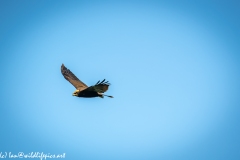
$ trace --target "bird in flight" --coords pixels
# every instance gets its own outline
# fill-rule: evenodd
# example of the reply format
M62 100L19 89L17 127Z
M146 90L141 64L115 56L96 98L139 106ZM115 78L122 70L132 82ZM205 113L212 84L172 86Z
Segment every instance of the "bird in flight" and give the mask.
M61 72L65 79L69 81L76 89L73 93L72 95L78 97L90 98L97 97L104 98L104 96L106 96L112 98L114 97L112 96L102 94L107 91L110 84L108 81L102 80L101 82L99 81L94 85L89 87L80 80L68 69L62 64L61 68Z

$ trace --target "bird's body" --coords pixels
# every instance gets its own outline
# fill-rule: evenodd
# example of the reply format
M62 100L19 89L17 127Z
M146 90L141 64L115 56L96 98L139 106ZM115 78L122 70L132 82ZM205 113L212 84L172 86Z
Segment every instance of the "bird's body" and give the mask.
M83 92L79 92L77 96L80 97L88 98L99 97L99 94L97 92L91 91L90 92L86 91L81 91Z
M98 97L103 98L105 96L112 98L113 98L112 96L104 95L103 93L107 91L110 84L111 83L107 83L109 82L104 80L100 82L99 80L95 85L89 87L81 81L68 69L62 63L61 70L61 71L65 79L69 81L76 89L73 94L73 96L80 97L89 98Z

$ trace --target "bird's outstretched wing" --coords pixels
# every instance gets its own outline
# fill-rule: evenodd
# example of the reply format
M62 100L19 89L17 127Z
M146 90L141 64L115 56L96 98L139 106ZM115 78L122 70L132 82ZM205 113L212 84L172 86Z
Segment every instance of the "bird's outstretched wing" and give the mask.
M89 87L81 81L68 69L64 66L64 65L63 63L61 67L61 72L65 79L69 81L74 87L80 91L85 89Z
M110 83L107 82L109 81L105 81L105 78L104 80L100 82L99 80L94 86L91 86L85 89L85 91L94 91L99 93L103 93L107 91L110 84Z

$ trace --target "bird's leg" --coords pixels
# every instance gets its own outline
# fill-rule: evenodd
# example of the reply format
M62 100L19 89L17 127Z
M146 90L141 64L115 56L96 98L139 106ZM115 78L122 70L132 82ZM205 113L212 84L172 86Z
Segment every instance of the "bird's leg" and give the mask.
M102 93L98 93L98 95L100 98L104 98L104 95Z

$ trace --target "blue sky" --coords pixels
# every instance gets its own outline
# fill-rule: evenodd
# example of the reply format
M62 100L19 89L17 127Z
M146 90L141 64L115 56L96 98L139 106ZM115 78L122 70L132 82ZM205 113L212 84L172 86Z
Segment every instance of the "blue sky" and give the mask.
M66 153L66 159L166 159L170 160L193 159L239 159L240 136L239 115L239 61L240 41L239 2L233 1L192 1L68 1L0 1L0 51L1 81L0 122L1 129L0 138L0 152L26 153L33 152L41 152L53 154ZM103 99L98 98L88 99L73 97L72 93L76 89L62 77L59 66L63 63L80 79L88 85L92 85L105 78L112 84L106 94L114 96L113 100L107 97Z

